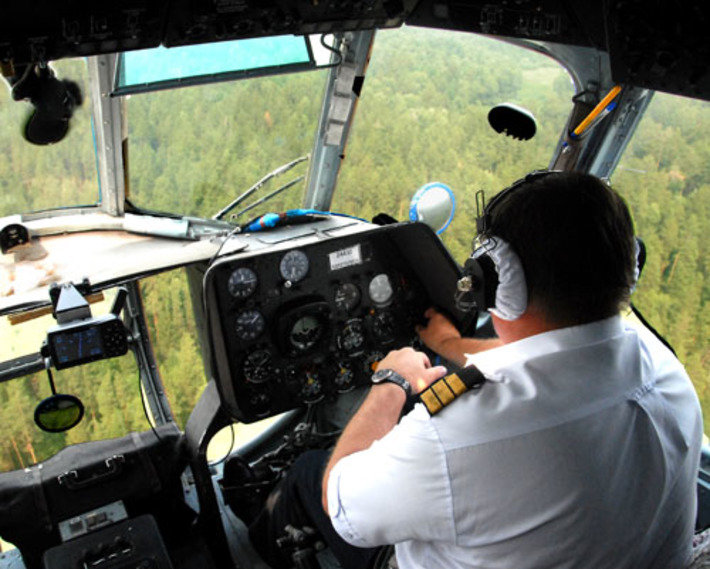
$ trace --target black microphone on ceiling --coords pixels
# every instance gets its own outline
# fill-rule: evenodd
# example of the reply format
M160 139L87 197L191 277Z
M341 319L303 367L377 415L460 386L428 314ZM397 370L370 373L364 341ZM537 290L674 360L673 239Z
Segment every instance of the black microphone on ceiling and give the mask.
M15 101L28 100L34 107L28 115L23 128L23 135L26 140L37 145L46 145L58 142L64 138L69 130L70 120L76 108L82 104L83 96L79 86L75 81L58 79L51 68L44 64L29 64L9 79L12 89L12 96Z

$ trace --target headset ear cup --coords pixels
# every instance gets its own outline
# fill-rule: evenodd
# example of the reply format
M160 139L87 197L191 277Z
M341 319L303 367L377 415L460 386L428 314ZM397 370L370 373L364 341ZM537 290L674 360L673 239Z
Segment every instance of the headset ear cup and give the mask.
M475 258L469 258L464 265L464 275L469 276L472 282L471 295L471 301L475 309L481 311L487 311L491 308L495 307L496 293L499 282L498 274L493 260L485 253Z

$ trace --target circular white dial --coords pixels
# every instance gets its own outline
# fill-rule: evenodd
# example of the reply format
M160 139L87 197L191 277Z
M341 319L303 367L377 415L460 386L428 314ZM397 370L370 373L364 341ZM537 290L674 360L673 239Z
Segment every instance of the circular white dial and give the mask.
M309 268L309 262L308 258L304 252L299 250L291 250L282 257L279 268L281 276L286 280L292 282L299 282L307 275Z
M368 290L369 295L372 301L380 305L388 303L392 298L394 291L389 277L386 273L381 273L372 278L369 285Z

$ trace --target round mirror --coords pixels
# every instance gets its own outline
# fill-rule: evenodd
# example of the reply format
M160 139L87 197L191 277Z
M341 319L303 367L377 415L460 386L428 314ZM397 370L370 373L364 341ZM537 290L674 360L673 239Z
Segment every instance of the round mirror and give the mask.
M39 403L35 410L34 419L38 427L44 431L49 432L63 432L70 429L78 424L82 419L84 412L84 407L81 401L75 396L66 394L55 394Z
M413 197L410 204L409 217L411 221L420 221L430 226L437 234L441 234L448 226L451 222L453 218L455 209L455 198L451 189L443 183L437 182L433 182L424 186L417 191Z

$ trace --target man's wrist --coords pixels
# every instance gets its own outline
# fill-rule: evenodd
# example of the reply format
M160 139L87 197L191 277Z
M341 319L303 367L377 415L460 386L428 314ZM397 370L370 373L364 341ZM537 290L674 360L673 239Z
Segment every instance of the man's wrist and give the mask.
M386 399L393 404L404 406L407 399L407 395L403 389L394 383L388 382L381 383L373 384L369 393L381 399Z
M440 342L434 351L442 357L459 365L461 365L465 362L464 347L461 336L450 336Z

